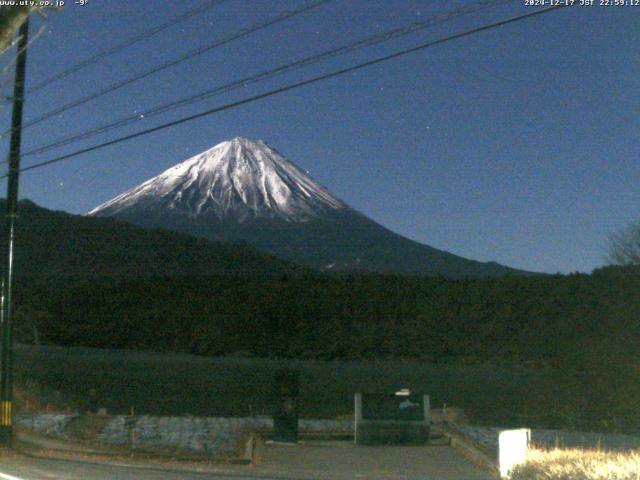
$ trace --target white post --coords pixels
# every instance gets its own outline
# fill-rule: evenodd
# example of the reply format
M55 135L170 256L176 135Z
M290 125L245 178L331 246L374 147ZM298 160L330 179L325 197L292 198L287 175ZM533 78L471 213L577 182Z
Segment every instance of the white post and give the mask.
M424 395L423 398L424 418L425 421L430 425L431 425L431 418L430 403L430 399L429 395Z
M525 461L527 456L531 434L530 429L518 429L514 430L507 430L500 432L498 440L499 444L498 450L499 462L500 478L504 479L509 477L509 473L514 466Z
M355 393L354 398L354 443L357 444L358 442L358 430L359 424L362 420L362 393Z

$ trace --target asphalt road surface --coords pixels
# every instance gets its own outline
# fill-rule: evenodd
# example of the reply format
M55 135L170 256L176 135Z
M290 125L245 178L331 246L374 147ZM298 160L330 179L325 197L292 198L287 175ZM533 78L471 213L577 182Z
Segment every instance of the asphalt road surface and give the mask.
M488 471L474 465L453 448L441 446L429 447L359 447L343 442L318 442L311 444L293 446L281 445L267 445L264 449L261 465L254 467L247 466L195 467L200 471L186 470L179 465L163 466L141 466L122 462L105 464L57 459L39 458L14 454L7 454L0 457L0 480L47 480L51 479L72 480L134 480L168 479L201 480L205 479L228 480L250 479L277 480L293 479L298 480L345 480L349 479L382 480L492 480L496 477Z

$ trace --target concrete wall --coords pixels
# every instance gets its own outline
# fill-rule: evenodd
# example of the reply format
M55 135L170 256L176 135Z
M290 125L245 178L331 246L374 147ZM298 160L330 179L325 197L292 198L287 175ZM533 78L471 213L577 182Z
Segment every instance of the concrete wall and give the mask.
M166 448L195 453L212 453L233 452L237 450L239 439L248 432L270 432L273 428L272 417L247 417L241 418L209 417L172 417L140 416L135 418L134 426L136 445ZM33 431L63 439L71 439L68 425L77 415L51 414L42 415L22 415L14 417L16 425ZM131 441L131 429L126 425L126 416L113 416L108 418L106 425L94 440L107 445L129 445ZM353 434L353 420L326 420L300 419L299 423L300 433L333 434Z

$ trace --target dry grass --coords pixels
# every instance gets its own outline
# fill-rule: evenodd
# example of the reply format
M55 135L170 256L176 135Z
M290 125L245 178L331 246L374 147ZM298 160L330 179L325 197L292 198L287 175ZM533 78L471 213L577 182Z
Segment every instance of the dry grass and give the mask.
M622 453L593 450L570 449L564 450L559 449L547 451L534 449L529 452L527 462L514 468L510 477L513 480L640 480L640 451Z

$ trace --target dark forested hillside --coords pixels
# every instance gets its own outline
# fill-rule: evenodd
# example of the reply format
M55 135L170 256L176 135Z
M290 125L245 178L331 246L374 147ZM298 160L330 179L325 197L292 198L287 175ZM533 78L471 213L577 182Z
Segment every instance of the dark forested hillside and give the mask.
M261 356L342 358L415 357L443 363L451 360L490 361L582 362L577 358L605 348L634 355L640 331L640 274L636 268L607 268L588 275L517 277L451 280L440 277L415 277L371 274L331 275L305 271L240 244L217 243L159 230L150 231L110 219L81 217L42 209L29 202L21 202L16 264L18 286L16 296L18 311L25 321L17 327L21 335L56 344L125 347L183 351L208 355L238 353ZM612 355L603 351L601 359Z
M631 268L610 268L587 275L580 275L455 281L442 278L416 278L377 275L333 276L318 274L282 274L263 277L221 275L208 277L137 277L115 282L80 281L61 285L17 284L17 335L22 342L195 353L200 355L256 357L383 360L394 358L410 358L443 364L480 364L490 373L499 365L550 373L554 410L543 412L542 425L636 431L640 428L636 399L640 398L639 366L640 318L640 270ZM534 403L544 394L537 392L530 398L519 398L515 403L528 406L519 412L541 415L541 408ZM508 408L515 400L495 398L496 408ZM466 390L465 384L451 387Z
M221 275L195 278L133 277L115 283L77 282L59 287L22 285L17 289L19 308L46 312L49 320L39 325L40 339L58 344L174 350L209 355L219 355L241 352L255 356L346 358L417 357L439 362L463 359L467 361L515 361L556 362L580 354L579 346L589 345L586 352L592 351L595 344L615 343L617 350L635 352L632 347L640 336L640 273L634 269L612 268L585 275L469 280L372 275L334 276L319 274L280 274L268 278Z
M206 355L234 355L283 358L366 359L412 358L439 363L495 363L550 365L558 373L558 386L570 392L572 416L584 408L603 418L613 412L635 411L632 403L640 396L638 377L640 361L640 268L609 267L590 274L450 280L445 278L371 274L324 274L296 267L263 254L243 244L223 244L159 230L151 231L109 219L87 218L46 210L22 201L17 243L15 304L17 337L21 342L185 352Z
M66 281L73 278L100 278L121 279L131 276L196 276L222 274L245 275L259 275L299 270L290 264L258 251L245 243L214 242L168 231L145 229L108 218L92 218L44 209L28 201L20 201L19 206L19 216L17 231L15 269L18 277L32 282L37 281L48 283ZM5 210L5 201L0 199L0 212ZM0 224L0 235L4 235L4 224Z

